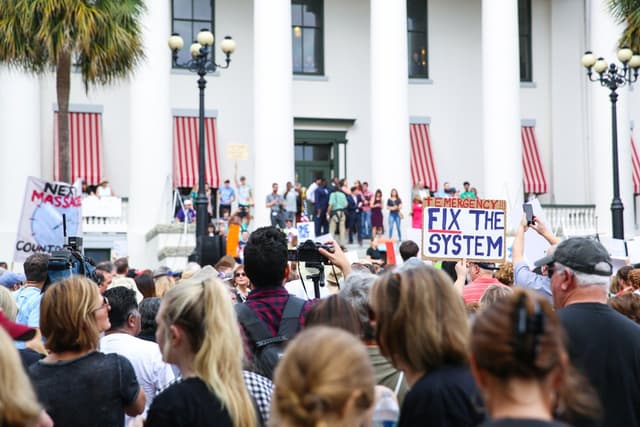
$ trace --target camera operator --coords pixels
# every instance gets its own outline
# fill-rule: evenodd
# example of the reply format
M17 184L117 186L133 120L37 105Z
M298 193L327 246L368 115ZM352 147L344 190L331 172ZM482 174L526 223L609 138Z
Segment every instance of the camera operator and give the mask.
M265 325L273 336L277 335L286 305L291 300L298 308L298 322L296 333L304 324L304 317L315 301L305 301L292 295L285 289L284 284L289 274L288 253L288 245L286 235L274 226L260 228L251 233L244 251L244 261L245 271L254 288L249 294L245 303ZM351 270L350 264L337 244L333 243L333 253L323 249L317 249L321 254L326 257L347 276ZM245 350L252 360L255 353L255 343L251 342L245 326L241 324L243 335L246 341Z

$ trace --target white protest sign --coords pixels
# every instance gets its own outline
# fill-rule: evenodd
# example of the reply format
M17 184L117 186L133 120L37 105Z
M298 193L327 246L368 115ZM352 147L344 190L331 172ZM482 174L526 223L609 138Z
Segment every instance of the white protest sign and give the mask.
M82 219L81 210L82 199L76 187L67 183L46 181L30 176L27 180L21 217L16 240L14 256L14 262L24 262L29 255L36 252L51 252L62 249L64 242L64 235L63 214L65 217L67 236L81 236Z
M248 160L249 154L248 144L227 144L227 158L230 160Z
M314 224L313 222L300 222L296 224L298 237L298 241L301 243L309 239L314 240L315 235Z
M503 262L506 255L506 200L500 200L458 199L454 198L429 198L424 199L423 219L422 259L455 260L465 258L469 260Z

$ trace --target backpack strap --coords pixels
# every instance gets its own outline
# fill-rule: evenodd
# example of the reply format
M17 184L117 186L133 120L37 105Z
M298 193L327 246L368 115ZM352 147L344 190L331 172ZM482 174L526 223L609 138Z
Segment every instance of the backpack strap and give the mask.
M290 295L285 306L278 331L278 336L288 339L292 338L296 334L300 327L299 322L299 318L305 305L306 301L300 298Z
M244 303L236 303L234 306L238 319L249 335L249 337L254 344L258 347L258 343L262 343L266 340L269 340L273 338L271 333L268 327L262 320L258 318L254 311L250 307Z

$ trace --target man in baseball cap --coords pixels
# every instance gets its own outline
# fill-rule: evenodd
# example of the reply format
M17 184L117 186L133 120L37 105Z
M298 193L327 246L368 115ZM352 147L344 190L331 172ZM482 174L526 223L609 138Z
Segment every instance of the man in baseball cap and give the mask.
M594 239L575 237L561 242L552 254L537 261L536 266L547 265L551 281L551 289L555 307L567 334L569 354L572 362L587 378L599 394L603 409L602 426L613 427L640 426L640 327L607 305L607 296L613 270L609 254L602 244Z

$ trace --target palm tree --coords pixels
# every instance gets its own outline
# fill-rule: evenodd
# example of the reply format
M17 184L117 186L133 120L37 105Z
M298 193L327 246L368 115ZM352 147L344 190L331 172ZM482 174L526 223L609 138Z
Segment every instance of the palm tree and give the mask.
M626 25L618 45L621 47L625 46L630 48L636 53L640 52L640 0L608 0L610 10L615 19L620 23Z
M106 85L117 79L126 77L144 57L142 42L140 18L145 9L143 0L0 0L0 30L3 40L0 44L0 61L12 67L39 75L55 70L57 98L59 113L58 127L59 137L60 179L66 182L71 182L69 159L69 126L68 115L71 67L78 66L87 92L90 85Z

